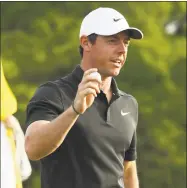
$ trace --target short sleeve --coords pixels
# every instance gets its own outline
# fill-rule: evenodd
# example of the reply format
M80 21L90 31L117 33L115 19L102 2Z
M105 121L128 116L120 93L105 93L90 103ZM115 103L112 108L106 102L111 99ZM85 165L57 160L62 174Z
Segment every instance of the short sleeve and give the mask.
M26 124L27 126L36 121L40 120L44 120L51 121L54 119L63 112L64 108L63 107L62 97L60 92L58 88L54 83L49 82L45 84L44 84L37 89L34 95L27 105L26 116Z
M136 131L135 131L129 148L125 153L125 157L124 160L131 161L136 160L137 159L137 155L136 146L137 142L136 144L137 140Z
M134 118L136 122L136 126L131 142L130 146L126 152L125 153L124 160L131 161L136 160L137 158L137 135L136 133L138 121L138 105L137 101L133 96L132 99L134 106L135 111Z

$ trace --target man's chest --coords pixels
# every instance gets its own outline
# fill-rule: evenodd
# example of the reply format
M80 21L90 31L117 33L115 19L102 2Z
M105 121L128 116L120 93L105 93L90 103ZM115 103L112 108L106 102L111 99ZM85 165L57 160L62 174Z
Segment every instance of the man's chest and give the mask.
M86 110L84 114L80 115L71 131L74 136L77 143L82 143L79 145L86 143L91 146L95 147L99 147L101 150L107 146L109 146L118 152L124 153L129 147L137 124L136 120L136 116L137 110L135 106L132 102L128 97L126 98L122 96L115 100L109 105L108 104L107 99L101 98L96 98L94 102L91 107ZM64 103L65 109L69 107L74 99L72 95L65 94L64 99Z

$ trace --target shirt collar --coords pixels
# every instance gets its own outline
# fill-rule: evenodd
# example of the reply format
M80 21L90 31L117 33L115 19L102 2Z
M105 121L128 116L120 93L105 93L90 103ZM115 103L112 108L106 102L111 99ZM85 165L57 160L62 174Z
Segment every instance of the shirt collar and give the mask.
M73 71L72 70L72 75L75 79L78 85L81 81L84 73L84 72L80 66L81 65L77 65Z
M115 79L113 78L112 77L111 87L114 95L116 95L118 97L122 96L123 95L125 94L121 91L119 89L117 85L117 83Z

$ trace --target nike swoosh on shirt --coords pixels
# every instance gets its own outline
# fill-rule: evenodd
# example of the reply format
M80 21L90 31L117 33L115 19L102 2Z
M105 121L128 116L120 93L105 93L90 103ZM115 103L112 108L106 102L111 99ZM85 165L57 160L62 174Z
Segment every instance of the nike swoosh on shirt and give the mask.
M123 112L123 110L121 110L121 115L124 116L130 113L131 112Z

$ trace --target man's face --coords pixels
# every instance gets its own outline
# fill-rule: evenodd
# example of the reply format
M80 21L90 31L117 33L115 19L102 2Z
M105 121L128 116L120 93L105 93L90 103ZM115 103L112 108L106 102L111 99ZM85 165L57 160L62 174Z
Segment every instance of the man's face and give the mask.
M130 40L129 36L124 32L120 32L120 33L110 36L98 36L96 40L95 44L92 45L90 52L90 57L94 67L97 68L101 75L105 77L112 76L117 76L119 73L126 60L128 47Z

